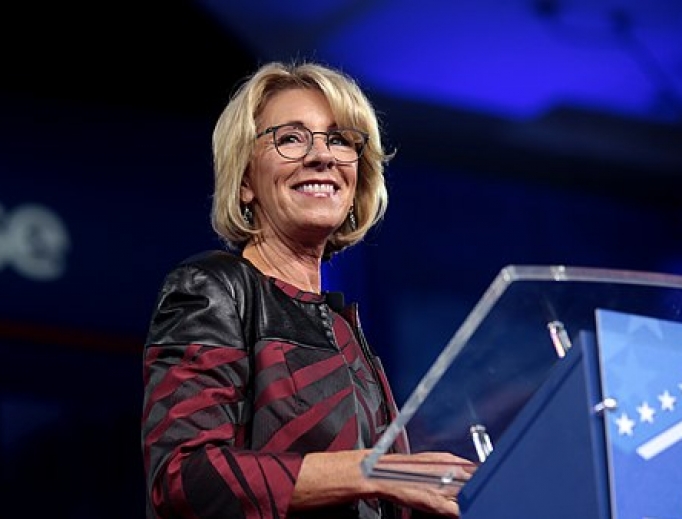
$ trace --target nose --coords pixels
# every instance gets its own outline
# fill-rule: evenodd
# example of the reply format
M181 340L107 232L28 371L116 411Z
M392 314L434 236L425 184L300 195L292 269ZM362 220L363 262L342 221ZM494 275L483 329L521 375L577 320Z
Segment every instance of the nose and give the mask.
M309 152L304 158L304 163L310 166L316 166L320 168L328 168L332 166L336 163L336 159L327 145L327 136L324 134L313 134L312 146Z

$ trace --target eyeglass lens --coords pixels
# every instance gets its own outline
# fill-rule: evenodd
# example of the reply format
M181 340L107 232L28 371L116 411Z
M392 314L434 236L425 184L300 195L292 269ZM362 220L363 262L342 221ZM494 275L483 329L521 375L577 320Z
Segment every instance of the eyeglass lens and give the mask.
M313 133L308 128L298 125L285 125L275 129L273 133L274 142L277 149L283 157L294 160L300 159L309 153L313 145ZM327 132L314 132L326 136L326 144L333 155L339 162L353 162L358 160L365 142L365 137L362 132L352 129L343 129L339 130L331 130Z

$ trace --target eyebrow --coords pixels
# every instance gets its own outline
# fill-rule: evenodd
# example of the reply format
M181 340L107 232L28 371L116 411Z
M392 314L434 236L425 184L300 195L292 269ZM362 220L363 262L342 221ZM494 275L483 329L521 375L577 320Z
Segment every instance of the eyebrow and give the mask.
M300 120L290 120L292 121L287 121L273 125L268 126L270 129L270 127L286 125L292 125L301 126L307 128L309 127L302 121ZM338 124L337 123L333 123L327 127L327 131L339 129L340 128Z

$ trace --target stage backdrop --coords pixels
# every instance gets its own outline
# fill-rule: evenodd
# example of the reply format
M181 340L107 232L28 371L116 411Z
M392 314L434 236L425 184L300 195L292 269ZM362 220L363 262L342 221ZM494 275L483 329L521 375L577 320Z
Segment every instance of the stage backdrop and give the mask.
M139 430L142 344L156 294L165 273L181 259L200 250L222 246L210 229L209 215L212 180L210 138L213 120L181 118L150 111L4 97L0 99L0 328L0 467L3 508L10 517L21 515L30 501L36 517L143 518ZM575 188L555 188L548 179L538 184L516 181L502 167L482 173L430 163L428 149L423 150L423 160L408 160L399 153L388 166L389 208L385 221L361 245L337 256L325 268L325 288L346 290L348 299L358 299L368 336L384 360L401 402L409 393L498 271L507 264L563 264L680 272L682 246L678 238L682 219L679 208L659 207L619 197L617 191L597 195Z

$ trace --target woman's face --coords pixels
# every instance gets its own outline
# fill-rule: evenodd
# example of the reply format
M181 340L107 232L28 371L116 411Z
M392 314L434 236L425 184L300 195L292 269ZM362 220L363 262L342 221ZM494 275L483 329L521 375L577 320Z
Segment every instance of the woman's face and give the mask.
M313 147L305 157L295 160L287 159L280 155L274 145L272 133L267 133L259 138L241 189L241 199L243 203L250 204L264 232L264 239L276 239L285 243L292 242L310 246L322 246L329 237L346 219L354 197L357 181L357 163L339 163L328 149L324 135L314 135ZM268 128L288 123L302 124L313 132L326 131L337 127L329 105L322 93L316 90L300 88L284 90L273 95L266 104L258 121L258 133Z

